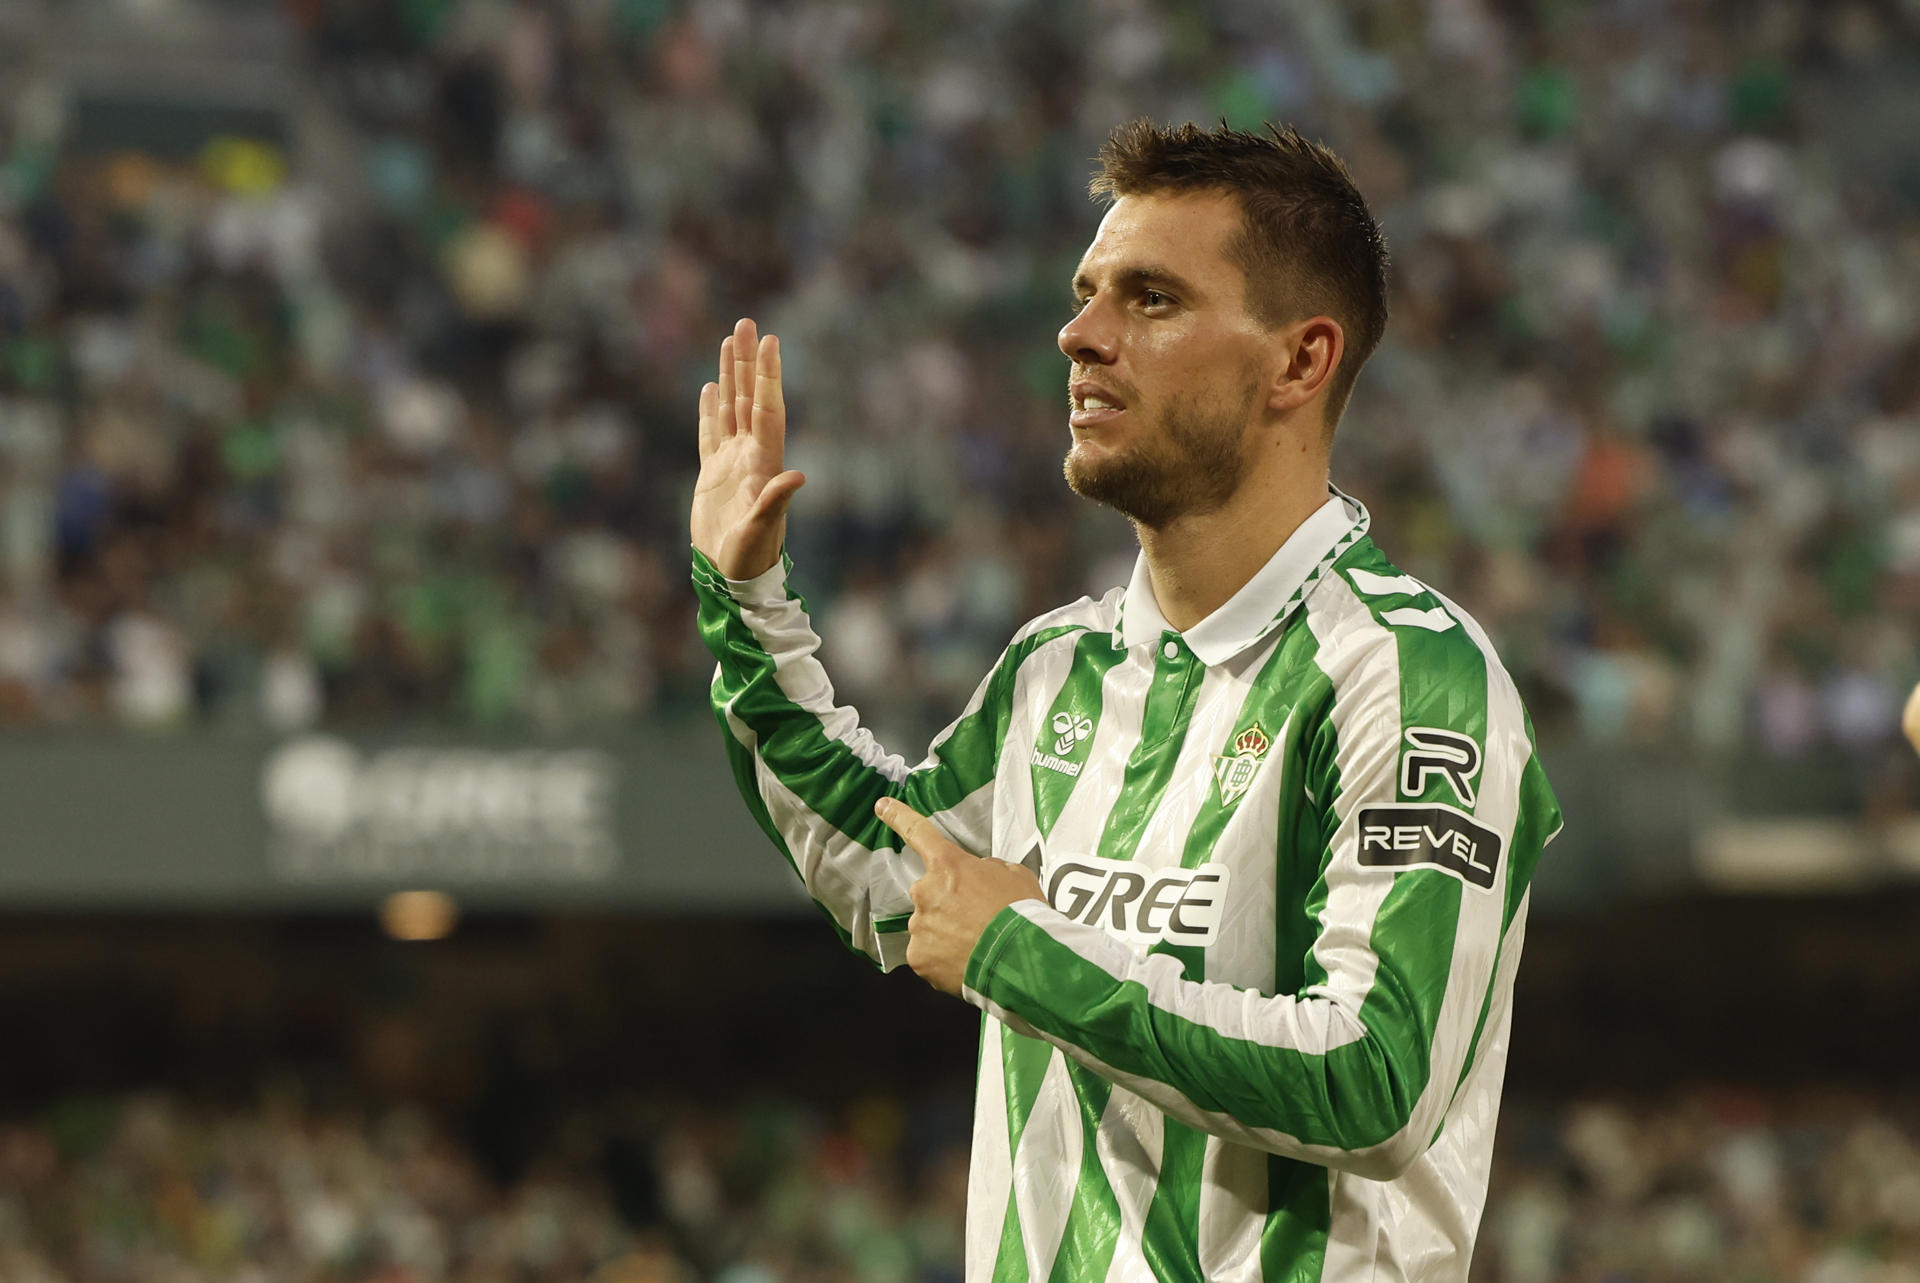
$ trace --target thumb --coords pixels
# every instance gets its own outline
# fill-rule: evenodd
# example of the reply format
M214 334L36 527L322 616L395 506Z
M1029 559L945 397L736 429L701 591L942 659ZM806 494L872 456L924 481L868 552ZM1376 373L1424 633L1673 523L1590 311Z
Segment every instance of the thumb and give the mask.
M770 479L763 487L749 515L749 520L758 523L770 523L783 518L794 496L806 481L804 474L796 470L787 470Z

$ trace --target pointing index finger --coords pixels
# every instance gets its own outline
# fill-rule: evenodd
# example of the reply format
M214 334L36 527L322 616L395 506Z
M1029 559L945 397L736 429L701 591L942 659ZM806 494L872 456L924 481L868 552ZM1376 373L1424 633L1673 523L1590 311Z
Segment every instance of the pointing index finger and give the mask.
M947 854L947 848L951 845L937 825L931 825L931 835L928 831L930 821L905 803L893 798L881 798L875 805L875 814L904 840L909 847L924 857Z

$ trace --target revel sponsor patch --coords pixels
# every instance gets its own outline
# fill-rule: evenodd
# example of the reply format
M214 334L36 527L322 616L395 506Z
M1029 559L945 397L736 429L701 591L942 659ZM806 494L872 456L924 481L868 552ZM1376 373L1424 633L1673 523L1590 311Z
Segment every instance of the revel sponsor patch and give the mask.
M1499 834L1451 807L1419 804L1381 804L1362 808L1357 816L1359 864L1370 867L1435 866L1482 890L1491 890L1495 884L1503 843Z

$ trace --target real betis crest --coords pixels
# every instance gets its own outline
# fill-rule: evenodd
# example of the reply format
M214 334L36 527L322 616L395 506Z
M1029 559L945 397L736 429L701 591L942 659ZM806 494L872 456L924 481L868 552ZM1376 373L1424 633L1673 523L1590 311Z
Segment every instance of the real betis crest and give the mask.
M1273 740L1257 722L1240 732L1233 740L1233 753L1214 755L1215 772L1222 806L1231 806L1248 790Z

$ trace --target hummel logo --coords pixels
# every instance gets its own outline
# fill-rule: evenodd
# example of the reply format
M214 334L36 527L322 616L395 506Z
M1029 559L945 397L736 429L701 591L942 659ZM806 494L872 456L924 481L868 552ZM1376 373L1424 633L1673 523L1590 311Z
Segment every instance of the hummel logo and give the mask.
M1031 758L1031 764L1070 777L1077 777L1085 764L1079 762L1066 760L1040 751L1036 749Z
M1063 757L1072 753L1082 739L1093 731L1093 721L1066 709L1053 716L1051 727L1057 737L1054 745L1055 753Z

